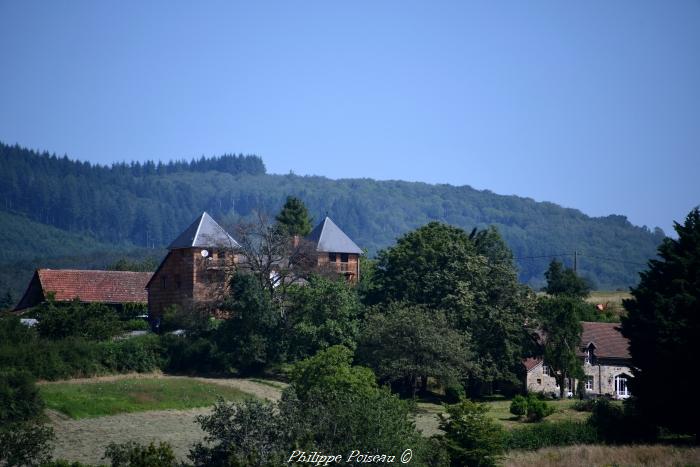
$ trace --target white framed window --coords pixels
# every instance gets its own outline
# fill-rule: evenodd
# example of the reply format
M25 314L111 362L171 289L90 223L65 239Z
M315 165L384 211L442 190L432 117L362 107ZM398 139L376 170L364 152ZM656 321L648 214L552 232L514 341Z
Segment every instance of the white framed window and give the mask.
M585 390L590 391L592 391L594 388L594 377L589 375L587 375L585 379Z
M543 375L547 375L548 376L550 375L549 371L549 367L543 363L542 366L542 371Z
M622 374L615 377L615 392L618 398L626 398L631 395L628 388L627 381L627 375Z

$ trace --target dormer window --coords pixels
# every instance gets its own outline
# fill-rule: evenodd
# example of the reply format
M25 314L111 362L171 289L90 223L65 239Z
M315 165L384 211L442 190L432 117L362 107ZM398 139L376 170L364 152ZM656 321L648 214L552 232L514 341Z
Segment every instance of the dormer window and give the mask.
M341 263L347 263L349 259L349 255L346 253L341 253L340 255L340 259Z
M594 354L594 349L595 347L593 343L592 343L585 349L584 354L584 363L587 364L593 364Z

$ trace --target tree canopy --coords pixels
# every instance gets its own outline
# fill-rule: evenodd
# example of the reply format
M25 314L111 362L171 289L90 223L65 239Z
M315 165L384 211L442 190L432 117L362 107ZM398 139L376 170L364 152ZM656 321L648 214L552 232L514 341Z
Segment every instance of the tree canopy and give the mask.
M311 232L312 226L312 221L309 215L308 209L300 199L292 196L288 196L285 203L276 218L278 227L283 230L286 234L293 236L297 235L302 237L307 235Z
M653 422L676 431L698 435L700 431L700 411L698 404L686 404L697 397L697 390L700 378L693 368L697 367L697 346L700 339L700 211L696 207L687 215L684 224L675 224L678 239L667 238L658 249L659 260L650 260L648 270L641 273L640 284L631 290L632 298L623 302L628 314L622 321L622 334L629 339L634 377L629 384L632 393L637 399L637 408ZM673 398L660 397L670 392Z
M547 281L547 286L542 290L553 296L567 296L579 298L585 298L590 294L591 286L588 280L578 276L574 270L569 268L565 268L562 263L555 259L551 261L548 269L545 273L545 277Z

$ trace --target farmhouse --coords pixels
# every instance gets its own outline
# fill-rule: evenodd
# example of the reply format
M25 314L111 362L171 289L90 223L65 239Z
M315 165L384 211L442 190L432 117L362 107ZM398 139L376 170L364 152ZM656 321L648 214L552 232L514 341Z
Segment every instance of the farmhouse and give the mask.
M229 274L238 267L245 269L245 258L240 253L240 244L207 213L204 212L168 246L168 253L146 286L148 296L149 316L157 320L168 307L175 305L183 309L206 306L218 300L225 291ZM328 268L346 277L347 281L356 282L360 275L359 256L363 251L327 216L303 241L309 242L316 254L316 264L318 268ZM296 244L302 240L295 239Z
M577 353L582 360L585 375L584 386L587 395L594 396L608 396L619 399L628 398L630 394L627 384L632 374L630 369L631 363L627 339L620 332L618 323L582 322L583 331ZM537 392L559 394L559 387L546 364L541 358L529 358L524 360L526 371L526 387L529 392ZM574 392L577 384L576 380L571 379L567 382L566 392Z
M146 305L147 301L147 295L145 287L153 274L149 272L106 271L100 270L65 270L37 269L34 274L23 296L15 308L15 311L22 311L36 306L52 296L55 301L60 302L72 301L76 299L85 303L101 303L121 307L127 304Z

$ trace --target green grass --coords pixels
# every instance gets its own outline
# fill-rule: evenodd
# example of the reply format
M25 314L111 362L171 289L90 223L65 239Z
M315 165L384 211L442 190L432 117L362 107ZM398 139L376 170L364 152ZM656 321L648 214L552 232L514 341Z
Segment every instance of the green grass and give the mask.
M238 389L186 379L147 379L135 378L108 382L68 383L47 384L40 386L40 392L48 408L61 412L75 419L92 418L123 413L153 410L180 409L188 409L213 405L219 396L227 400L239 400L252 397Z
M504 427L504 428L509 429L528 425L532 424L523 419L519 419L510 413L510 407L511 401L503 398L495 398L478 401L485 403L489 408L488 415ZM585 421L591 414L587 412L580 412L573 409L573 405L577 399L567 399L563 400L549 400L546 402L555 408L555 412L544 419L548 421L555 422L568 420L575 421ZM424 416L431 414L437 419L437 414L443 412L442 406L431 402L418 402L417 407L417 414Z

